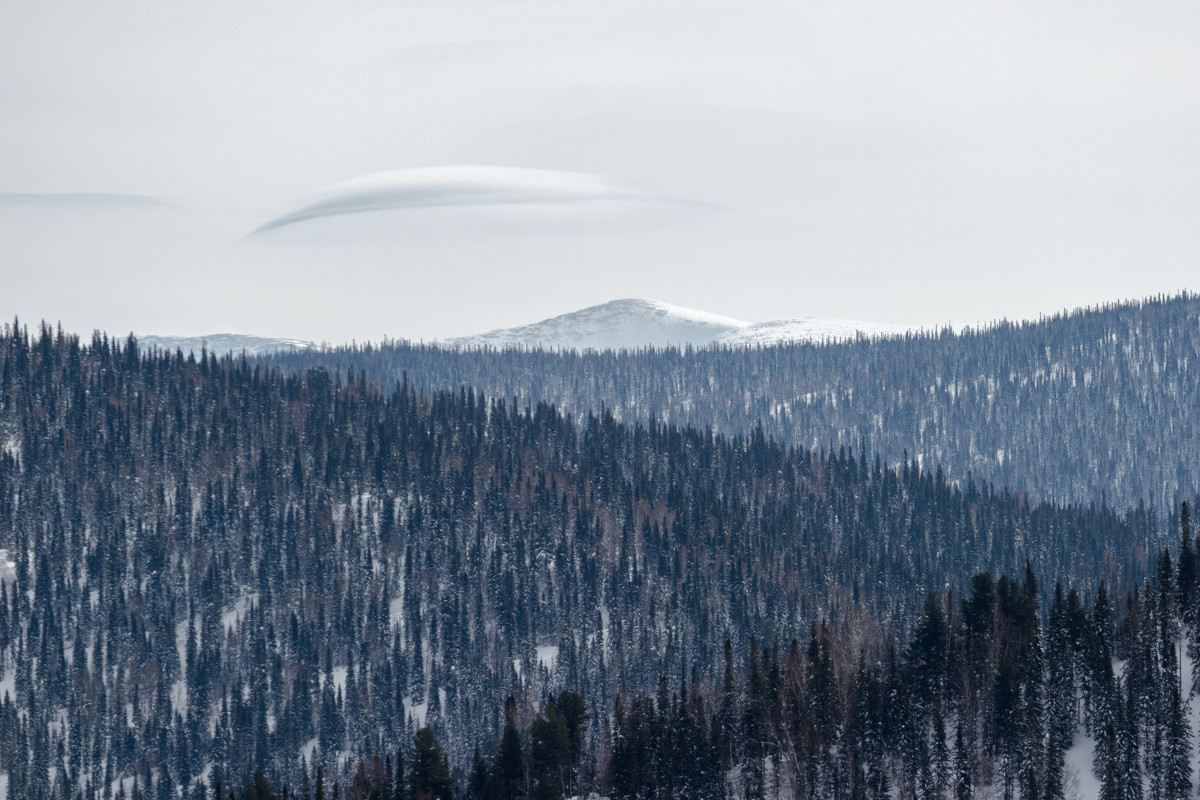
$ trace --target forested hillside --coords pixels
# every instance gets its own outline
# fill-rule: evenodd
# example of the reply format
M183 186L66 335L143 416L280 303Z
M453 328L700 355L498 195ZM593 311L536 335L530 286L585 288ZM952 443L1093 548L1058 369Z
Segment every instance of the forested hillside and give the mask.
M1026 565L1090 591L1104 578L1115 588L1136 586L1173 533L1151 513L1034 504L978 481L952 487L938 471L773 443L760 429L734 438L658 423L623 425L607 413L570 419L548 405L516 406L468 390L416 391L410 384L380 388L359 371L339 378L317 369L283 374L247 361L141 353L134 344L7 328L0 340L0 540L17 567L0 592L0 636L8 743L1 751L13 798L90 797L119 779L156 788L246 777L258 769L297 786L302 757L344 777L363 753L391 752L425 723L444 741L451 764L466 764L474 744L501 727L508 695L540 706L548 691L576 690L592 709L610 709L618 695L654 686L658 676L695 668L700 682L720 680L727 637L736 649L801 637L823 620L852 648L878 652L917 621L927 591L964 588L977 571L1021 573ZM589 728L589 748L601 748L602 725Z
M1153 577L1115 606L1102 586L1089 608L1076 590L1057 584L1044 607L1037 577L1028 569L1020 581L983 573L973 576L966 596L930 593L915 632L903 646L862 649L822 623L788 644L755 642L737 653L727 641L721 681L703 681L683 670L676 681L661 675L657 689L622 695L594 721L603 729L598 750L584 734L593 720L579 696L565 691L524 715L513 697L506 706L504 728L481 741L464 786L467 800L555 799L594 791L623 800L637 798L806 798L962 800L980 796L1048 800L1083 797L1180 799L1191 797L1196 761L1189 685L1196 685L1184 654L1200 655L1200 576L1195 549L1185 520L1176 561L1164 550ZM455 783L448 770L427 767L439 763L437 739L424 729L392 761L391 754L365 758L349 786L354 798L451 797ZM308 782L298 794L313 797Z
M982 330L830 344L798 344L746 349L649 350L630 353L458 350L402 343L271 355L266 362L293 371L316 367L364 370L388 385L405 377L417 389L473 386L490 396L549 403L576 416L606 408L622 421L658 419L733 434L749 434L757 424L777 441L809 447L864 447L898 463L906 452L924 464L941 466L952 481L965 481L968 474L1057 502L1089 503L1105 495L1109 504L1124 510L1144 501L1163 512L1200 490L1200 429L1195 421L1200 402L1200 296L1185 294L1062 314L1034 322L1000 325Z

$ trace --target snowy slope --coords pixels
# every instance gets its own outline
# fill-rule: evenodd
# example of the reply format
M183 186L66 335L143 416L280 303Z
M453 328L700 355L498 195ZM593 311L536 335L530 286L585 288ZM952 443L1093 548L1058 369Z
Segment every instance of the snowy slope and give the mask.
M1067 798L1075 796L1079 800L1098 800L1101 796L1101 782L1092 770L1095 741L1093 737L1084 735L1081 728L1073 746L1064 754L1066 768ZM1180 673L1182 682L1181 693L1185 699L1186 711L1193 744L1200 733L1200 702L1193 695L1192 667L1193 661L1177 639L1176 646L1182 657ZM1200 750L1193 747L1191 760L1193 781L1200 775ZM1119 676L1124 676L1125 662L1113 659L1114 672ZM1148 797L1148 776L1143 775L1143 794ZM1078 792L1072 796L1070 785L1073 781L1077 783Z
M834 340L854 339L860 334L871 338L900 335L917 329L907 325L818 318L796 318L770 321L748 325L728 331L714 338L713 344L731 347L750 346L762 346L792 342L816 342Z
M541 347L549 349L632 349L649 346L688 345L699 346L707 344L722 333L745 327L747 323L739 320L650 300L622 299L558 316L528 325L446 340L441 344L458 347Z
M244 352L249 356L263 355L274 352L296 349L307 349L313 346L310 342L295 339L260 337L245 335L220 333L203 336L191 337L146 335L137 337L139 346L144 349L154 347L171 352L181 350L185 355L189 353L199 354L203 348L218 354L229 353L240 354Z

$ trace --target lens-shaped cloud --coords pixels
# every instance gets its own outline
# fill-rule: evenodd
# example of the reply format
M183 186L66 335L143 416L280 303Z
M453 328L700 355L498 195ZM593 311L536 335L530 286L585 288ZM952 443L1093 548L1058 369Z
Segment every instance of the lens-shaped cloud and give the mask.
M323 217L389 210L408 210L451 207L534 205L638 204L645 203L694 204L688 201L650 196L615 186L596 176L580 173L499 166L456 165L405 169L374 173L331 185L305 204L267 222L254 231L252 235Z

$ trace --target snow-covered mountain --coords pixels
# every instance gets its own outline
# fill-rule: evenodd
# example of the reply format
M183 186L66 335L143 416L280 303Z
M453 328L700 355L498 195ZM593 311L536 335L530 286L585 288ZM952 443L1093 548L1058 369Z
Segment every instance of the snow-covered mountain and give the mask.
M572 312L527 325L445 340L440 344L456 347L507 347L596 350L675 345L700 347L711 344L731 347L762 346L780 343L853 339L860 333L871 338L902 334L917 328L906 325L817 318L800 318L753 323L651 300L622 299Z
M199 354L205 347L208 352L220 354L228 353L239 354L244 353L248 356L258 356L280 351L309 349L314 345L310 342L296 339L261 337L246 335L223 333L191 337L147 335L136 337L141 348L156 348L173 352L178 349L185 353Z
M612 350L675 346L759 347L792 342L816 342L855 339L859 334L872 338L893 336L924 329L920 326L822 318L781 319L755 323L647 299L620 299L524 325L442 340L434 343L447 348L543 348L551 350ZM304 340L221 333L194 337L148 335L136 337L143 348L155 347L165 350L199 354L202 348L220 354L229 353L259 356L281 351L310 349L316 345Z
M651 300L621 299L558 316L528 325L490 331L482 334L445 340L442 344L457 347L540 347L551 349L604 350L633 349L650 346L703 346L725 332L745 327L748 323L740 320Z

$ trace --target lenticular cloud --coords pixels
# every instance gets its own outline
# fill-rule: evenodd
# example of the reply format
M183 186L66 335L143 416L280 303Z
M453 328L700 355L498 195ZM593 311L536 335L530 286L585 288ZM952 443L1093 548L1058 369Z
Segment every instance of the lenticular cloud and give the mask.
M655 202L659 200L608 184L598 177L579 173L495 166L444 166L396 170L369 174L332 185L303 205L260 226L254 233L260 233L323 217L375 211L498 205L552 205L601 203Z

